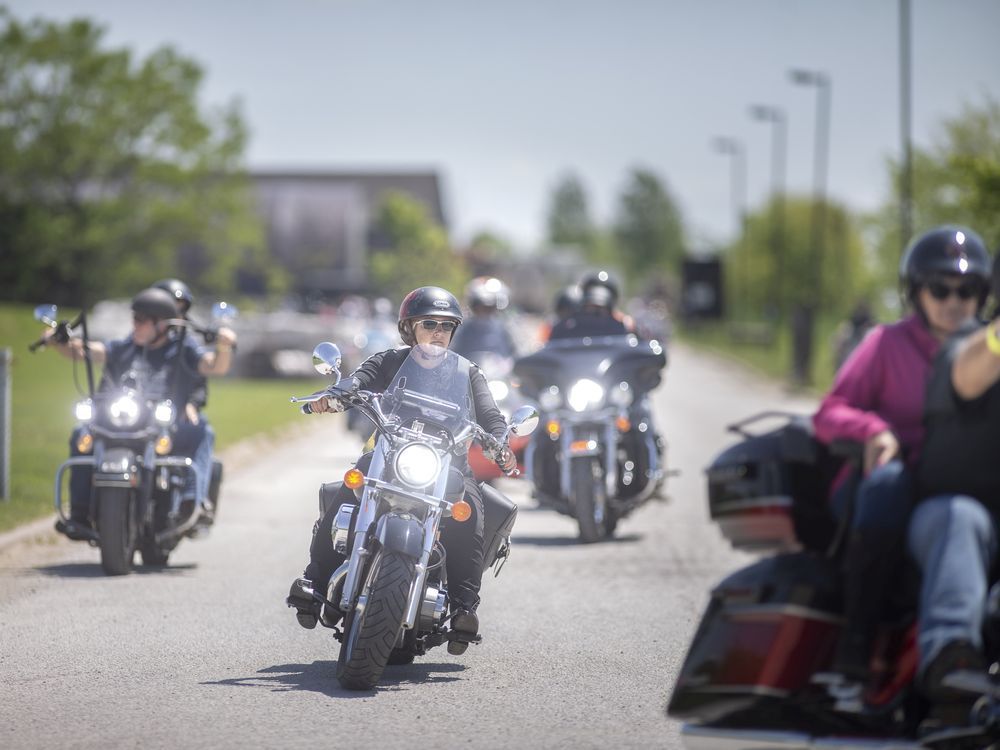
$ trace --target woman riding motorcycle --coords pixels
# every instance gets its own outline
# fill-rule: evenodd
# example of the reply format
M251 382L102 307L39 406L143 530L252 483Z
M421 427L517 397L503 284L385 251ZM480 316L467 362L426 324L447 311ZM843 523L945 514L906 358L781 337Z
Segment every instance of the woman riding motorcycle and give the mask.
M931 364L943 341L974 317L986 299L991 264L988 251L975 233L958 227L939 226L913 240L901 261L900 272L913 313L895 323L874 328L845 362L813 420L817 439L827 444L842 439L864 444L863 475L852 494L855 482L847 481L849 470L844 469L832 494L833 512L840 519L851 518L845 554L844 606L847 623L841 635L832 673L823 677L838 689L859 691L869 674L870 651L875 630L881 618L891 583L902 560L905 534L913 500L912 468L918 459L924 440L923 407ZM857 497L851 512L851 494Z
M373 354L351 374L359 390L382 392L389 387L396 373L415 347L420 348L414 356L425 359L428 369L433 369L433 352L435 347L446 349L463 318L458 300L449 292L439 287L428 286L413 290L403 300L399 309L398 330L406 347ZM472 479L467 463L457 466L465 475L465 499L473 509L473 518L463 524L447 519L441 526L441 539L447 551L446 562L450 599L453 612L452 628L472 636L478 633L479 623L477 614L484 550L483 502L481 486ZM331 527L340 504L356 502L353 491L342 487L338 495L315 528L310 550L310 561L302 577L293 582L287 601L298 613L298 621L306 627L314 627L318 614L318 605L308 592L316 582L321 588L345 558L333 550ZM499 439L505 434L506 424L478 367L471 365L469 369L469 384L478 423L488 432ZM344 411L344 405L332 398L324 398L310 405L313 412ZM506 471L516 468L516 459L508 449L497 459ZM355 466L362 471L367 470L373 455L370 451L361 457ZM449 644L449 653L462 654L467 643L453 642Z

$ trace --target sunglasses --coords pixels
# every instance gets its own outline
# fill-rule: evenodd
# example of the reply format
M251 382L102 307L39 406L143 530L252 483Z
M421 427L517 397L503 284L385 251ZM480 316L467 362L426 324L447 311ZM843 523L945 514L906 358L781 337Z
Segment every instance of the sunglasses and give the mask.
M142 314L135 313L137 314L133 314L133 319L134 323L139 324L143 324L155 320L149 316Z
M956 295L962 300L968 300L980 295L982 291L982 285L974 281L967 281L954 286L938 280L933 280L927 283L926 287L931 296L936 300L943 301L952 295Z
M417 324L424 330L430 332L437 330L438 328L442 329L445 333L451 333L456 330L458 324L453 321L440 321L428 319L419 320Z

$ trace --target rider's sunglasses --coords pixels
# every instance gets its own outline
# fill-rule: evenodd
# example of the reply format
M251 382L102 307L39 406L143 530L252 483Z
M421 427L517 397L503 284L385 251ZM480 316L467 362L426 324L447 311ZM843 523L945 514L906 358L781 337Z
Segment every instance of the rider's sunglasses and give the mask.
M440 328L446 333L451 333L457 329L457 323L453 321L440 321L429 319L419 320L417 324L424 330L429 332L434 331Z
M962 300L969 300L981 294L982 290L982 286L979 282L970 280L961 283L957 285L952 285L940 280L930 280L926 286L928 291L933 298L942 302L952 295L956 295Z
M143 314L137 313L133 313L133 319L134 323L139 324L143 324L155 320L149 316Z

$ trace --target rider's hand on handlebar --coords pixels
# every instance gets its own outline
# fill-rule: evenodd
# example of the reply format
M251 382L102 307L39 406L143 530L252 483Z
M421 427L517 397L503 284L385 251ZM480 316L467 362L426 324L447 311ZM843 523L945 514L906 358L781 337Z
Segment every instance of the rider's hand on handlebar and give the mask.
M894 458L900 455L900 445L894 434L887 429L870 437L865 441L864 450L864 472L866 476L875 469L884 465Z
M510 448L505 446L496 461L498 465L503 471L504 473L509 475L517 469L517 460L513 452Z
M345 411L345 405L337 399L330 397L323 397L315 402L311 402L311 413L322 413L331 412L335 413Z
M214 337L216 342L216 346L225 349L233 349L236 344L237 337L235 333L232 329L225 327L219 327L214 333Z

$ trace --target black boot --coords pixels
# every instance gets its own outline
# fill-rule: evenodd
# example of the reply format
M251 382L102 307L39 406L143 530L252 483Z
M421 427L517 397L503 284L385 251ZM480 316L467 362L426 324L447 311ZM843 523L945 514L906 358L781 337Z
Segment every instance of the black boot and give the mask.
M458 608L451 621L451 629L458 635L458 640L451 640L448 645L448 652L453 655L461 655L466 651L469 643L477 638L479 626L479 619L475 612L465 608Z
M299 577L292 583L286 602L288 606L295 609L297 621L303 628L312 629L317 626L320 604L314 599L312 582L303 577Z
M61 518L56 521L55 526L56 531L63 534L71 540L78 541L85 541L97 538L89 519L69 519L65 521Z

